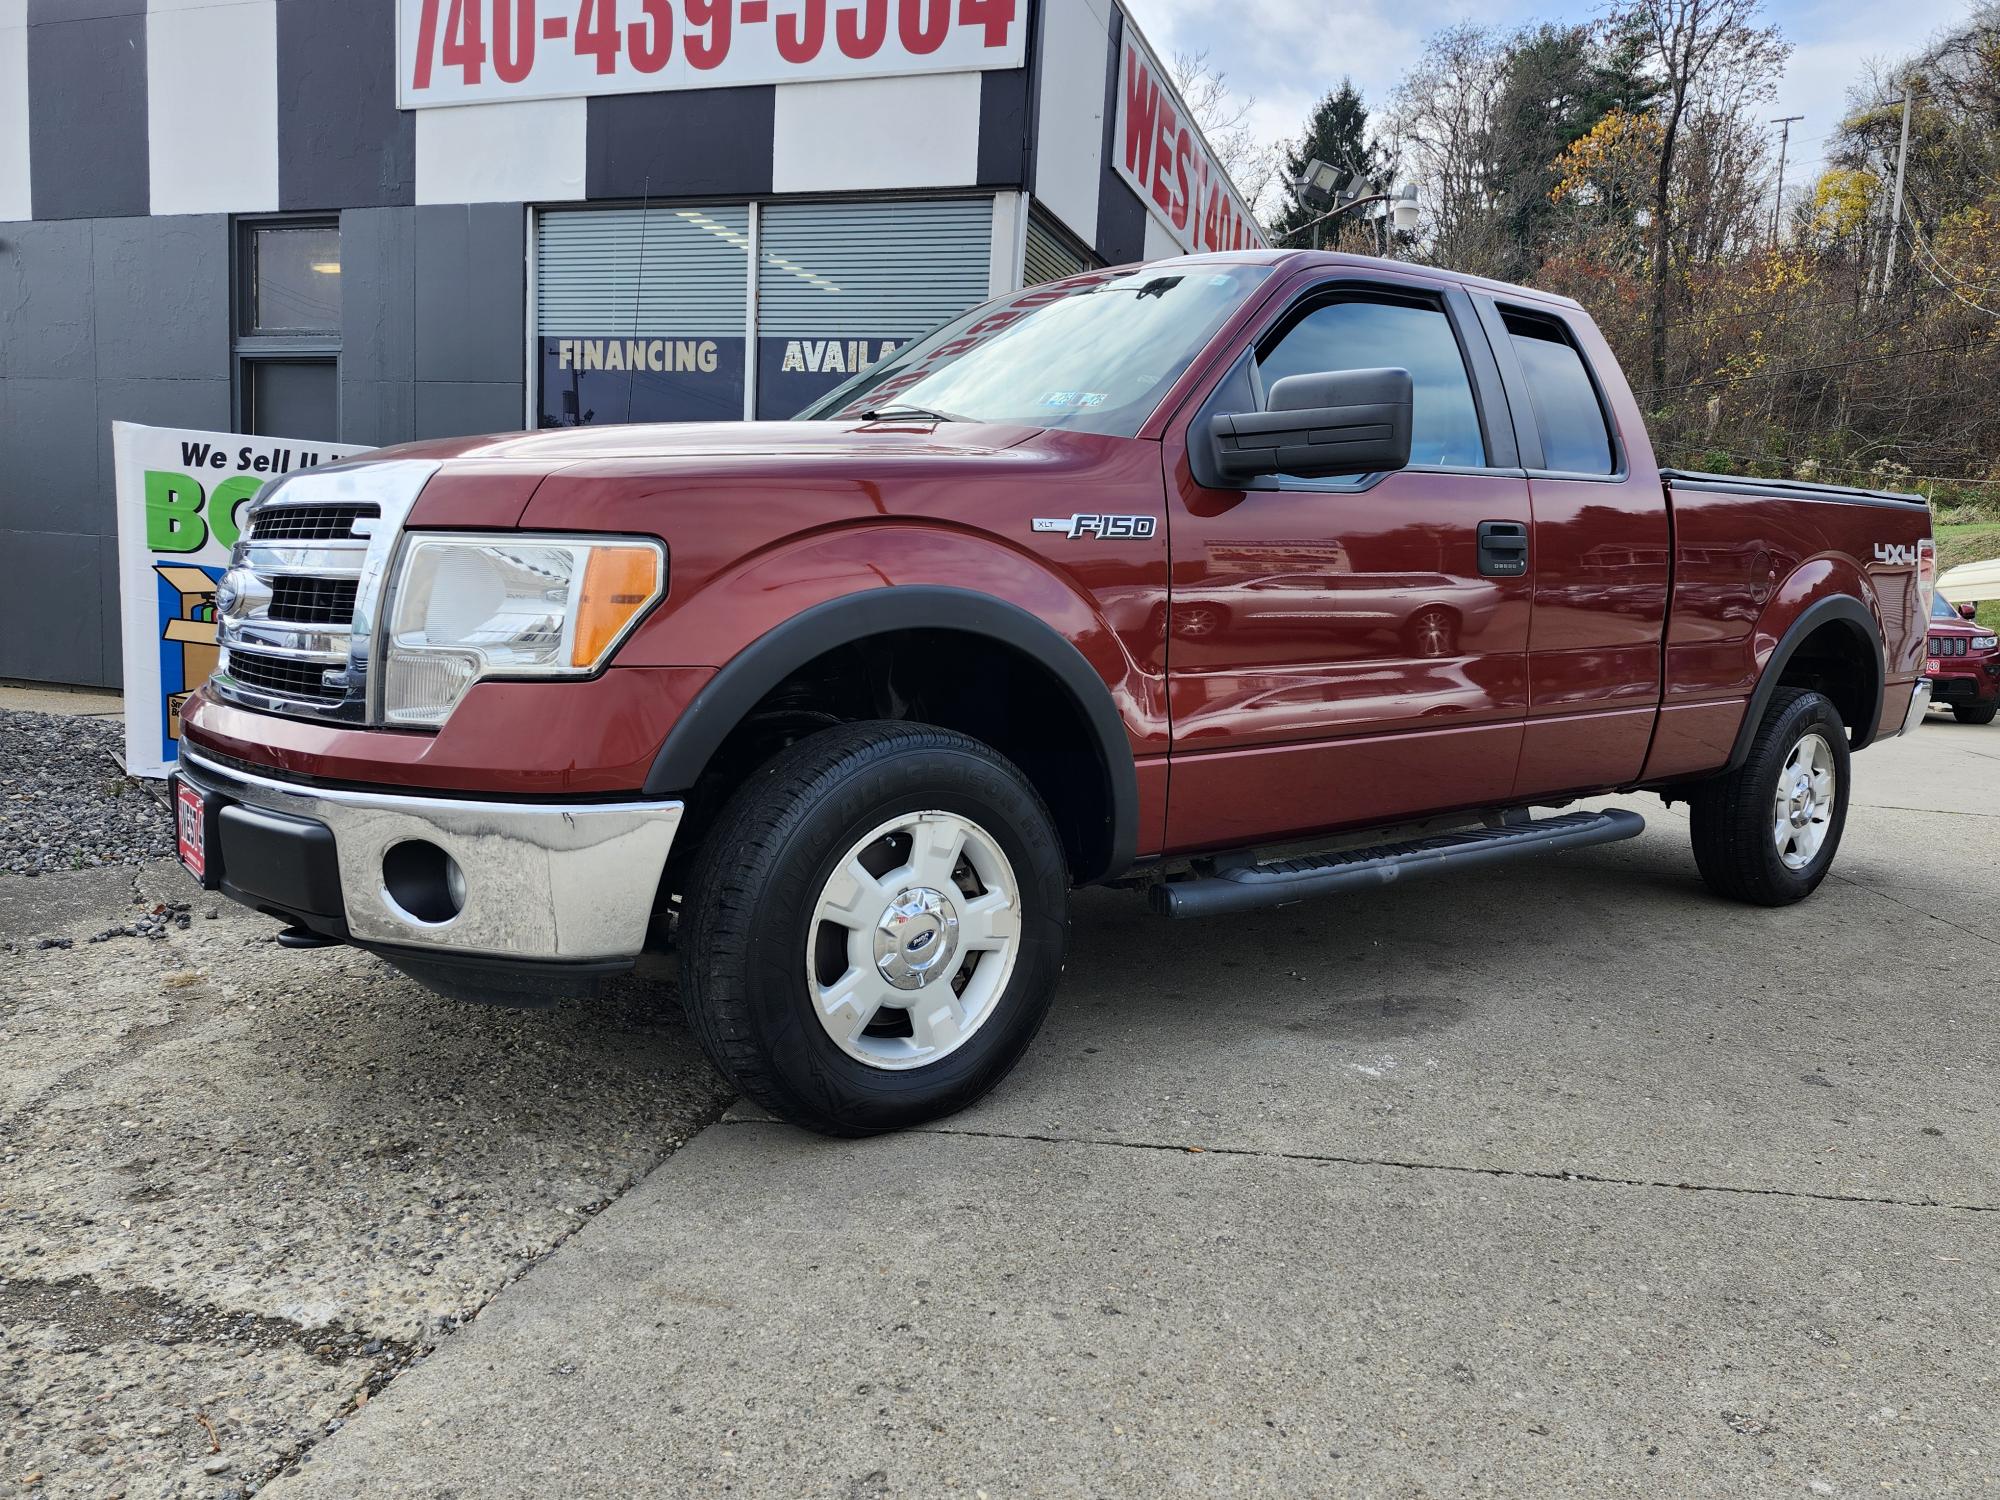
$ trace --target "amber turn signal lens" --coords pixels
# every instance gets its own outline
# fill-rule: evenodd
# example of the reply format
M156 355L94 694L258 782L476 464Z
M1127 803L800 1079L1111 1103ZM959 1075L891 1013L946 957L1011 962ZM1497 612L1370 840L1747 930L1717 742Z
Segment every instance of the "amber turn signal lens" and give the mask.
M641 546L594 546L589 554L575 624L572 666L594 669L632 620L652 602L660 590L661 556L655 548Z

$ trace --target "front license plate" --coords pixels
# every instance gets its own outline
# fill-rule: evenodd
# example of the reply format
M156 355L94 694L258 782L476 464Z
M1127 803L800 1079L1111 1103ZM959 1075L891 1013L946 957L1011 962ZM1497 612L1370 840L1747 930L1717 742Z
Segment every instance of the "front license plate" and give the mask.
M183 780L176 780L177 845L180 860L197 881L205 882L205 835L206 823L204 798L200 790Z
M1935 657L1926 660L1925 671L1926 676L1937 676L1941 670L1941 661Z

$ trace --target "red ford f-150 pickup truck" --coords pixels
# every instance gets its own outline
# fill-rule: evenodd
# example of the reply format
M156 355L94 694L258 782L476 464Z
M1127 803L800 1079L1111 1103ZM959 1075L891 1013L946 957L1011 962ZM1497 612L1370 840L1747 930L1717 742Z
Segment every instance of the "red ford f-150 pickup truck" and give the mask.
M1195 257L1086 275L991 302L868 370L793 423L598 428L421 444L283 478L256 499L219 598L223 666L188 708L176 795L184 861L207 885L283 920L287 945L359 944L447 994L530 1003L677 948L682 1001L710 1058L757 1101L804 1126L844 1134L894 1128L964 1106L1006 1075L1045 1018L1063 965L1073 885L1139 887L1166 917L1228 913L1638 833L1633 812L1558 810L1580 798L1646 789L1689 804L1699 872L1723 896L1776 906L1809 895L1833 861L1848 804L1850 753L1921 719L1934 555L1926 505L1908 496L1659 471L1633 397L1599 333L1575 302L1434 270L1312 252Z

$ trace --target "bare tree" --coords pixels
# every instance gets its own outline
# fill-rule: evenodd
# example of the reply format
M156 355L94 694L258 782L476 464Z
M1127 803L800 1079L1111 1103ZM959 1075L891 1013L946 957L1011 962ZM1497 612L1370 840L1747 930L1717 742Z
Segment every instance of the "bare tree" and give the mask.
M1662 134L1654 187L1649 332L1652 381L1663 386L1667 373L1670 283L1675 235L1674 194L1676 160L1690 111L1708 97L1723 96L1742 103L1769 97L1791 47L1775 27L1764 24L1761 0L1629 0L1615 11L1612 24L1629 28L1661 85L1660 118Z
M1254 95L1237 95L1230 87L1225 73L1213 65L1207 50L1175 52L1171 66L1174 84L1217 159L1253 211L1258 211L1276 175L1277 150L1273 144L1259 140L1250 119L1257 103Z
M1393 97L1392 128L1413 177L1422 185L1429 255L1441 263L1476 271L1490 271L1501 230L1494 210L1493 112L1505 81L1506 41L1498 32L1465 22L1435 34Z

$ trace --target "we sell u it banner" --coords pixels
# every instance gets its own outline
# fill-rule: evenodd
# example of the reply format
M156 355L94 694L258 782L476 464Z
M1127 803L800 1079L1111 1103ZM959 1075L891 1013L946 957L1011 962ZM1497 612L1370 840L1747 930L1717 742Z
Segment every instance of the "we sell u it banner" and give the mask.
M215 593L239 534L243 510L271 479L367 450L360 447L113 422L119 545L127 772L132 775L164 777L177 759L181 704L216 669L219 658Z

